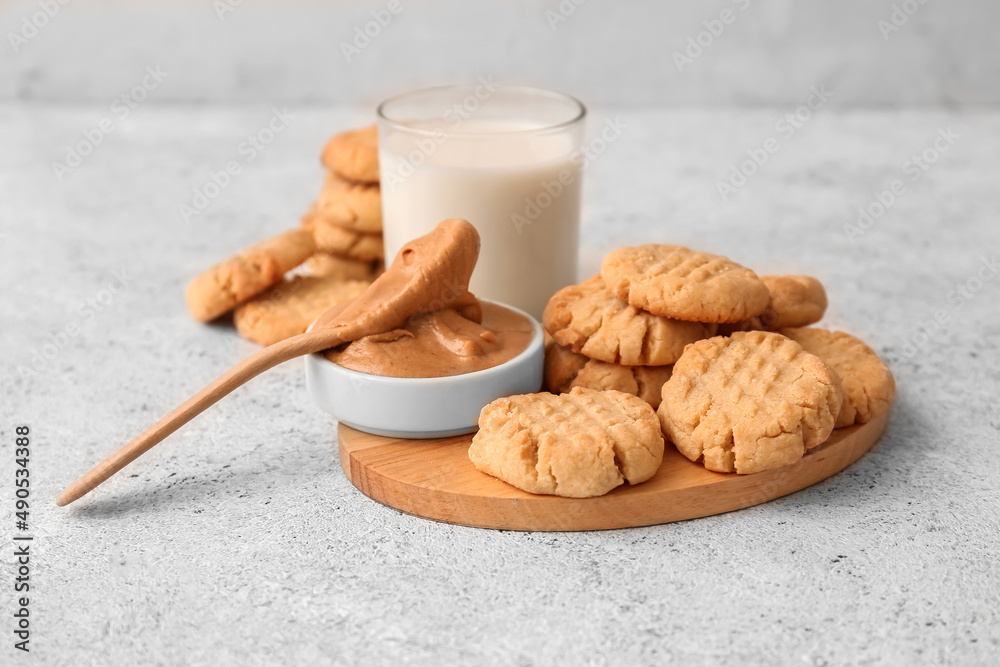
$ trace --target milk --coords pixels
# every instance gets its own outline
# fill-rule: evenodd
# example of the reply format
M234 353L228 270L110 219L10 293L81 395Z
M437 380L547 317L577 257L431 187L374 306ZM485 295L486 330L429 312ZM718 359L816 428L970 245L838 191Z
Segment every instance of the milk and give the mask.
M544 133L522 131L527 125L513 121L467 121L454 133L440 129L441 124L409 124L414 132L380 128L380 161L386 260L391 260L403 244L432 230L440 220L457 217L469 220L481 235L481 250L470 288L477 296L522 308L539 319L550 296L561 287L576 282L578 249L582 158L576 151L578 143L573 133L563 131Z

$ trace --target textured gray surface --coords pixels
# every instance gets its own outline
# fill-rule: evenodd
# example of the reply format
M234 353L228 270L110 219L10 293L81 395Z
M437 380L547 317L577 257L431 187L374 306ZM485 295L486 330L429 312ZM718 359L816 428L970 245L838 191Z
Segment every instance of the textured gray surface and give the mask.
M244 387L76 506L58 510L51 502L62 487L221 371L256 349L223 326L199 326L185 314L182 287L195 272L232 251L295 223L322 180L315 156L327 134L365 118L355 110L290 109L297 117L198 218L184 224L176 210L272 111L141 107L60 184L50 166L107 108L0 107L0 326L2 497L10 498L13 423L30 423L34 436L35 541L32 654L19 661L41 664L661 664L989 664L1000 651L998 392L998 278L989 279L968 301L948 294L1000 249L1000 202L996 188L1000 114L818 113L728 202L720 201L715 184L749 149L763 144L787 109L734 112L619 112L629 129L591 166L585 187L585 254L591 268L602 251L630 242L668 240L726 254L763 271L808 271L825 280L832 302L828 323L859 333L889 361L900 388L888 430L880 445L849 470L806 491L741 512L670 525L588 534L504 533L438 524L400 514L366 499L347 482L337 463L333 422L310 405L298 363L287 364ZM851 243L843 227L894 178L906 179L903 162L950 126L961 137L870 229ZM941 311L949 320L914 352L914 333ZM10 657L10 596L0 611L4 661ZM115 271L126 271L126 286L101 298ZM3 501L3 535L11 532L10 503ZM74 321L77 334L59 336Z
M58 0L9 0L0 6L0 100L36 100L106 104L132 86L145 66L159 64L174 77L155 96L160 102L372 102L416 87L476 79L480 75L563 88L593 103L625 105L681 105L778 104L798 102L810 85L823 83L839 91L833 104L963 106L1000 104L1000 43L994 38L1000 7L994 0L939 2L923 0L629 0L625 3L578 0L339 0L216 0L205 2L95 0L69 2L47 21L38 7Z

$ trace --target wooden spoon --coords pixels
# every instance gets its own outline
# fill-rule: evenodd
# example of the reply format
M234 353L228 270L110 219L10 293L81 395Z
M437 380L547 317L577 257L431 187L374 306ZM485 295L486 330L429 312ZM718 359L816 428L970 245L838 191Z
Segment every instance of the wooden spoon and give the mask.
M347 306L336 306L319 317L312 331L278 342L252 355L222 375L151 427L82 476L58 495L57 506L66 506L85 495L216 402L256 376L285 361L403 326L408 318L419 313L449 307L458 309L471 318L481 319L481 306L468 290L468 284L479 253L479 236L473 226L465 220L454 219L441 222L432 232L404 245L390 267L359 297Z

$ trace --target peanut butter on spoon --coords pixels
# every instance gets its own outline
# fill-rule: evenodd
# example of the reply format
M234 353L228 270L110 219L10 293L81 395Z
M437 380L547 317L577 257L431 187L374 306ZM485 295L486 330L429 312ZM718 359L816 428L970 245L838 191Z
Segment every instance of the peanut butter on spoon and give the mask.
M464 220L448 220L439 224L435 231L405 245L389 269L358 299L330 310L317 320L313 330L323 327L339 332L348 344L342 349L333 349L325 353L328 359L350 369L365 373L398 377L441 377L483 370L508 361L528 347L534 328L525 317L495 304L486 304L487 321L484 322L484 306L467 289L479 252L479 236L473 226Z
M232 368L151 427L106 459L64 490L57 499L57 505L64 506L83 496L226 395L259 374L290 359L336 347L368 336L401 329L412 316L451 308L468 321L482 322L482 306L468 290L469 280L478 258L480 240L475 228L466 220L452 219L443 221L430 233L404 245L387 271L381 276L359 297L347 306L332 309L318 319L312 331L292 337L263 349Z
M459 218L442 221L432 232L404 245L386 272L377 278L363 294L343 308L333 308L319 317L312 331L324 329L338 333L339 341L329 347L356 340L365 336L387 332L400 328L414 315L449 308L457 310L466 318L478 322L482 320L482 305L467 289L479 255L480 239L477 230L468 222Z

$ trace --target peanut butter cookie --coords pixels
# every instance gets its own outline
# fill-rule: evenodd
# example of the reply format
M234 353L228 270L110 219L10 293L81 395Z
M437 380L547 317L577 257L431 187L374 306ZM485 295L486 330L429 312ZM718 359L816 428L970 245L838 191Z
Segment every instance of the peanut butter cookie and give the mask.
M304 262L316 250L312 235L303 230L293 229L259 243L212 267L193 279L186 289L186 301L190 311L195 319L206 322L216 318L283 279L285 273Z
M545 338L544 375L543 385L549 391L556 394L569 392L573 381L589 360L586 356L577 353L555 342L547 332Z
M366 281L343 281L336 278L305 276L297 276L276 285L237 307L234 312L234 325L241 335L262 345L268 345L305 332L316 318L331 307L358 297L366 290L370 283Z
M789 275L779 276L765 275L760 277L769 289L770 299L766 310L760 315L738 323L719 326L719 335L728 335L736 331L748 331L753 330L776 331L789 327L802 327L819 321L823 316L827 307L827 296L820 281L810 276L800 275Z
M662 402L657 413L664 431L680 452L692 461L702 461L709 470L721 472L754 473L791 464L800 459L807 450L824 442L831 433L842 402L842 390L836 374L818 357L805 351L798 343L776 333L753 331L735 333L731 338L721 336L697 342L689 346L674 367L671 379L663 385Z
M546 341L545 356L545 371L544 380L545 388L554 393L566 393L576 386L599 390L617 390L637 396L648 403L654 410L660 405L662 385L670 378L672 366L626 366L594 360L563 347L550 338Z
M323 251L319 251L309 258L306 264L311 275L338 278L342 280L358 280L373 281L383 270L381 262L377 261L362 261L340 256Z
M354 183L343 179L332 173L328 173L316 204L316 208L319 215L331 222L354 231L368 234L381 233L382 225L381 195L379 186Z
M837 427L841 427L865 423L887 411L892 403L895 393L895 383L891 371L872 349L859 339L847 333L813 328L783 328L780 333L799 343L806 351L823 359L839 376L844 392L844 401L836 421Z
M557 292L550 300L543 314L543 326L559 344L593 359L626 365L666 365L674 363L680 356L687 344L714 335L716 326L658 316L644 311L617 298L608 291L601 276L597 275L578 285L569 286Z
M343 178L354 182L371 184L379 182L379 173L377 129L374 124L364 128L340 133L329 140L324 149L321 158L322 164Z
M646 402L655 410L661 403L662 387L672 374L672 366L625 366L593 360L589 361L571 383L570 387L580 387L598 390L616 390L636 396Z
M527 492L579 498L603 495L626 481L635 485L652 477L662 461L664 442L653 409L637 397L617 391L598 391L576 387L569 394L557 395L545 393L512 396L496 400L483 408L479 421L480 430L474 437L469 450L469 458L478 469Z
M312 233L316 246L320 250L352 259L363 261L374 261L384 258L384 248L381 234L372 234L362 233L345 228L322 217L314 207L302 220L303 227Z
M621 248L608 254L602 262L601 273L611 293L635 307L660 316L699 322L738 322L761 314L767 306L769 295L767 287L754 272L724 257L694 251L680 246L650 244Z

